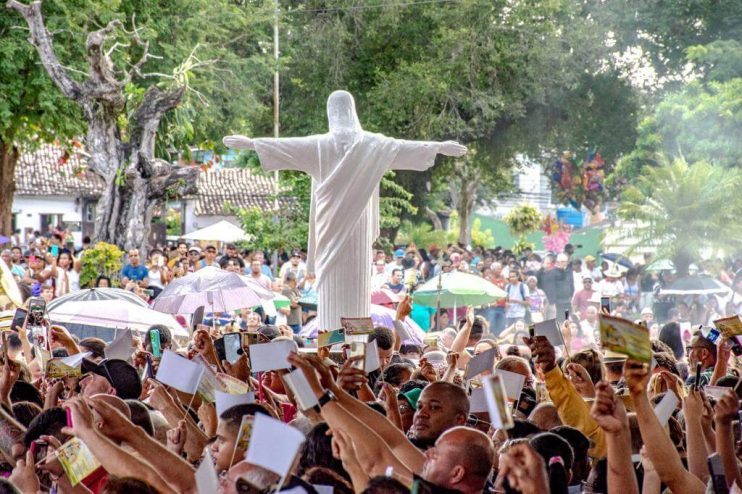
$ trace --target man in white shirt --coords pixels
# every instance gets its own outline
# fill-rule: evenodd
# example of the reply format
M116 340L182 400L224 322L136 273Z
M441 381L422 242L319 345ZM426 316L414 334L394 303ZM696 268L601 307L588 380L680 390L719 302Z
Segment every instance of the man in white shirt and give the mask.
M371 291L379 290L382 286L388 282L388 277L386 271L386 263L382 260L377 259L374 263L372 276L371 281Z
M292 272L295 276L299 284L302 281L306 274L306 265L301 258L301 251L298 249L294 249L291 254L290 262L282 264L279 275L285 282L287 273Z

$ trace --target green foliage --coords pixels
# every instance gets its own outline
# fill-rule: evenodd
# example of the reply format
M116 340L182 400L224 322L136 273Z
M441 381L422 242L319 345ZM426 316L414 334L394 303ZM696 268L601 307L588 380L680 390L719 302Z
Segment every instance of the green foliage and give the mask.
M482 230L481 219L476 217L471 224L471 245L486 248L492 248L496 247L494 234L490 228ZM458 232L460 224L459 220L459 216L457 212L453 212L449 219L449 229L447 235L448 242L453 243L458 241Z
M182 233L181 229L182 223L181 213L180 210L172 209L172 208L167 210L166 217L165 216L166 234L169 235L181 235Z
M527 249L531 249L531 250L535 249L535 244L531 242L528 242L524 236L520 236L515 243L512 248L513 254L519 255Z
M434 230L430 224L425 222L418 223L414 223L408 220L404 220L401 225L394 243L398 245L408 245L412 243L421 248L426 248L431 245L443 246L448 243L448 232L441 230Z
M84 251L81 260L80 287L93 287L95 281L98 276L104 275L110 278L114 286L118 285L119 278L122 267L121 260L124 252L114 245L103 242L99 242L92 248Z
M400 219L403 213L413 215L417 213L417 208L410 202L413 195L402 186L394 181L395 172L389 170L382 178L380 185L380 202L379 206L380 222L381 229L397 228L400 224Z
M538 229L540 226L542 219L541 215L537 208L529 204L522 204L522 205L512 208L505 217L504 220L512 232L517 235L525 235Z
M624 236L637 243L635 247L649 247L657 249L657 257L669 257L673 259L679 272L685 272L689 263L700 258L702 251L710 249L713 255L722 255L736 252L742 239L742 225L738 220L742 212L742 201L738 192L742 186L742 171L737 168L723 168L704 161L690 164L681 158L669 159L663 157L658 160L659 166L647 168L634 185L625 190L619 209L619 215L631 224ZM644 194L644 190L652 190L651 195Z

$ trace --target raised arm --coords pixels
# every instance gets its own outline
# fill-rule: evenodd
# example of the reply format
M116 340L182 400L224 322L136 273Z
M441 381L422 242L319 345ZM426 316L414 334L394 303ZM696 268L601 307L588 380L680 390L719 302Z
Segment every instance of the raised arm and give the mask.
M195 472L189 464L162 444L149 437L141 427L136 426L117 410L103 400L93 397L88 403L104 422L102 432L113 439L127 443L161 475L164 481L180 492L187 492L195 486Z
M616 396L612 386L607 381L601 381L596 386L596 394L591 413L592 417L605 432L607 446L608 468L608 484L613 492L619 492L623 494L639 494L639 488L636 477L633 472L633 465L631 459L631 437L628 419L624 405Z
M736 481L737 485L742 485L742 473L737 465L737 460L735 452L734 437L732 427L732 421L736 419L738 415L738 399L736 393L732 390L727 390L726 394L717 402L715 411L716 427L716 442L717 450L723 461L726 482L729 487Z
M646 365L628 360L625 367L624 375L633 401L640 430L647 456L653 465L661 480L674 492L692 494L704 494L705 486L699 479L684 468L679 455L672 441L657 418L647 396L646 388L649 377L649 370Z
M133 476L149 483L163 493L176 493L150 465L122 449L95 429L93 414L86 402L78 397L67 402L67 406L71 409L73 428L66 427L62 429L64 433L77 436L83 441L103 467L109 474L119 477Z
M354 437L369 437L370 440L357 444L359 455L363 453L377 466L393 466L397 469L404 469L419 473L425 460L424 454L412 445L401 430L382 415L348 394L332 382L329 372L321 362L294 354L289 359L291 364L303 370L315 393L319 398L327 388L338 398L323 407L321 413L331 428L342 428L347 431ZM322 376L322 384L318 381L314 369L318 370Z

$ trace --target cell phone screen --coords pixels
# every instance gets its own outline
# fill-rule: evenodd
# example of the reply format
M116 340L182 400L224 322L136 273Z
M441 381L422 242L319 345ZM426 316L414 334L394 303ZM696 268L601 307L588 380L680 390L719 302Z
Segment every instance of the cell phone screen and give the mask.
M240 356L241 344L241 335L238 333L229 333L224 336L224 343L225 355L226 359L229 363L233 363L237 361Z
M151 354L156 358L161 358L162 355L160 343L160 331L155 329L150 332Z
M23 325L26 320L28 313L25 309L18 308L15 313L11 325L11 331L18 331Z
M611 311L610 297L601 297L601 311L607 311L609 314Z

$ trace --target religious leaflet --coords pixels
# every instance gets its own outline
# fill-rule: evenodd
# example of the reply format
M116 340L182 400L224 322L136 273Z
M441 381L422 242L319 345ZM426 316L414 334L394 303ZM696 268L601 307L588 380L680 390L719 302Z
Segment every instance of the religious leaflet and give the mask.
M341 344L345 342L345 330L341 328L336 330L318 333L317 342L317 347L322 348L322 347L331 346L335 344Z
M91 355L91 352L85 352L62 358L52 358L47 362L46 373L46 378L54 378L77 377L81 376L81 366L83 359Z
M637 361L649 364L652 358L652 352L648 329L644 326L632 323L632 321L600 314L600 338L602 348L626 355Z
M501 376L495 375L486 378L483 383L485 395L491 423L494 427L507 430L514 427L514 422L510 408L508 404L507 396Z
M75 437L64 444L56 451L56 455L72 486L75 486L91 474L101 466L97 460L85 444L79 438Z
M370 317L360 318L347 318L341 318L341 325L345 332L345 342L350 343L355 341L360 342L367 342L369 337L374 331L373 323Z
M713 321L715 326L722 334L726 339L731 339L736 336L742 335L742 321L738 315L733 316L720 319Z

